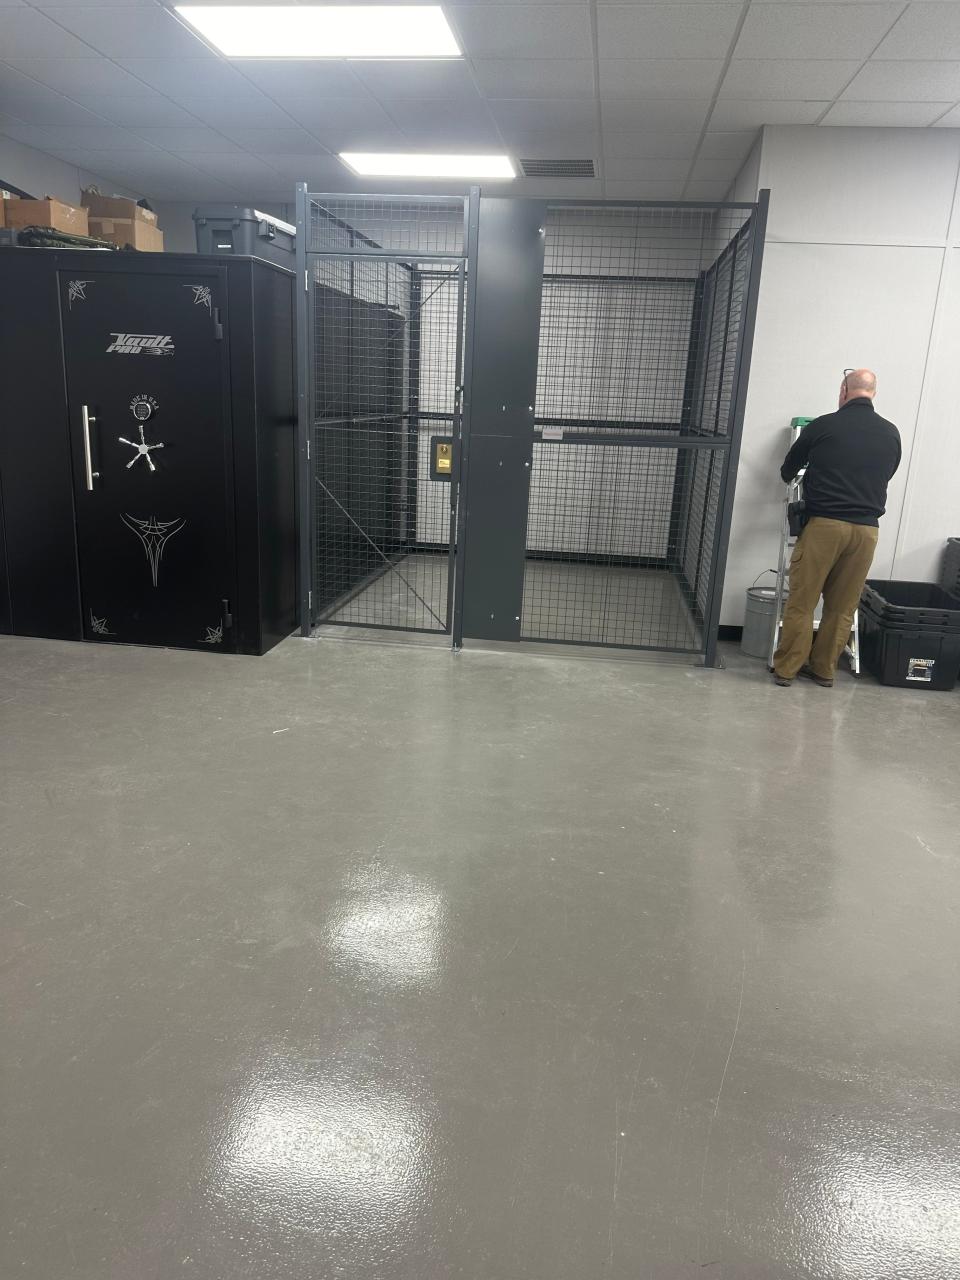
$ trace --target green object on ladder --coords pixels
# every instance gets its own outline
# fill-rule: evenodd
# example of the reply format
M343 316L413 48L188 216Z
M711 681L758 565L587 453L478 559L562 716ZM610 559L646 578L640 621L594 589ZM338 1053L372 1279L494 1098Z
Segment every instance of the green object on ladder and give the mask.
M791 429L801 429L810 423L813 419L809 417L795 417L791 419L790 425Z

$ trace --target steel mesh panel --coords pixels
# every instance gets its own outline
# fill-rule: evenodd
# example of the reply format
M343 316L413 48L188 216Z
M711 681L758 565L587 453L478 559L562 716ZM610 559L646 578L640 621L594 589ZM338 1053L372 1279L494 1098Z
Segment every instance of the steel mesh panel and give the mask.
M442 253L461 254L464 246L464 203L462 199L419 199L415 197L387 197L333 195L308 196L309 226L307 251L321 253L384 251L420 254Z
M704 648L703 624L711 601L713 556L723 489L726 440L735 388L739 334L749 272L748 210L725 208L566 206L551 209L546 226L533 455L530 482L521 634L523 638L694 651ZM692 447L704 435L717 445Z
M697 651L703 640L678 579L666 567L671 538L676 532L672 507L679 451L674 448L552 443L535 444L530 491L521 634L523 638L593 644Z
M318 224L330 228L333 239L352 239L349 257L308 254L308 277L312 287L312 346L313 463L315 525L313 608L316 622L431 631L449 630L452 484L430 478L430 437L451 435L455 431L463 288L460 264L400 259L356 250L357 231L327 217Z

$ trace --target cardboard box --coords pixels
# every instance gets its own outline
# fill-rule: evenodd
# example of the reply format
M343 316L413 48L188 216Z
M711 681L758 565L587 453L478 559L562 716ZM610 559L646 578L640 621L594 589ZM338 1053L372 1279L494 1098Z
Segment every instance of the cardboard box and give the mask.
M163 252L164 244L163 233L154 225L138 219L113 219L90 217L89 222L89 234L96 238L108 241L122 247L130 245L138 250L150 252Z
M77 235L88 235L88 215L86 209L69 206L49 196L39 200L13 199L5 201L5 226L20 228L31 226L47 227Z
M135 200L119 197L107 197L88 191L83 191L81 199L82 206L88 210L89 218L94 219L140 221L156 227L158 220L156 213L139 206Z

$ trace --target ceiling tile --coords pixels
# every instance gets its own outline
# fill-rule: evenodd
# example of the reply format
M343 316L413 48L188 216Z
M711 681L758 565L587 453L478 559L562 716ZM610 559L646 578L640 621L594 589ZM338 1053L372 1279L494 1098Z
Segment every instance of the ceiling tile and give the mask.
M96 124L102 122L99 117L70 100L22 77L20 82L4 77L0 84L0 109L5 110L19 122L35 125L84 124Z
M639 200L672 200L681 198L683 187L683 180L656 180L609 180L604 184L607 198Z
M444 12L458 36L465 53L469 58L588 58L592 56L589 12L586 4L543 5L539 4L476 4L445 7Z
M492 97L509 98L592 97L594 92L594 73L592 59L481 59L473 62L474 73L481 91Z
M692 200L723 200L729 190L731 183L726 180L695 179L689 182L684 193L684 198Z
M935 122L935 127L956 128L960 128L960 106L956 106Z
M730 65L720 90L720 99L729 98L763 100L817 100L832 99L841 91L856 73L860 65L858 61L824 60L787 60L781 59L759 60L734 59Z
M159 148L177 153L204 152L221 152L240 151L240 147L217 131L201 125L186 127L168 127L136 126L135 133L146 141Z
M698 132L684 132L670 133L659 130L645 131L640 130L618 133L604 128L604 152L609 159L624 158L692 158L696 151L700 136Z
M568 130L542 130L536 131L515 140L507 140L506 144L513 154L536 159L590 158L598 154L599 140L596 131L586 130L572 132Z
M953 3L915 3L908 6L903 15L877 50L874 56L880 59L952 60L960 59L960 5Z
M820 123L830 126L925 127L932 124L951 106L951 102L878 102L840 101L832 106Z
M188 179L195 176L202 168L195 155L186 158L153 148L148 143L144 143L138 151L126 150L108 153L109 159L105 163L115 164L127 170Z
M602 109L604 131L623 132L633 129L647 132L659 129L669 133L681 133L700 129L704 123L709 106L708 101L674 100L640 100L619 98L604 100Z
M225 153L192 153L188 156L189 162L216 179L233 184L256 183L272 180L276 181L278 175L265 160L240 152L229 152Z
M144 85L134 97L105 94L90 98L91 104L95 103L97 113L108 120L127 128L136 128L140 126L193 127L199 122L187 111L155 91Z
M381 101L396 98L430 99L451 102L476 99L477 91L464 60L408 61L362 61L350 62L349 69L366 89Z
M48 129L38 125L16 123L3 127L3 135L23 144L41 150L46 150L59 145L57 137Z
M660 181L681 181L686 178L690 165L689 158L633 159L620 158L606 160L604 164L604 175L607 179L636 181L641 179Z
M730 132L708 132L704 138L699 151L699 156L706 158L730 158L741 164L753 148L759 135L757 130Z
M249 88L249 83L234 67L210 54L207 59L177 59L127 58L119 59L121 65L133 75L157 90L170 96L176 101L192 96L211 97Z
M723 60L690 59L606 59L600 62L600 87L603 98L622 96L638 98L678 98L709 99L715 91L724 65Z
M28 7L0 9L0 20L2 24L2 50L4 59L90 57L95 51L41 13Z
M706 157L701 154L697 159L693 167L692 176L694 180L705 180L724 181L727 185L735 178L740 168L740 162L730 158L716 158Z
M440 111L435 100L420 101L409 99L394 99L388 105L389 116L406 137L412 149L419 150L432 147L453 148L482 148L498 150L502 147L502 140L494 119L484 103L479 98L473 106L447 102Z
M313 191L335 189L345 181L349 172L340 160L333 156L323 154L303 155L272 154L269 159L269 167L290 182L307 181ZM324 183L323 187L318 187L316 183Z
M741 6L736 4L712 3L708 4L664 4L602 5L597 10L599 56L603 58L725 58L741 12Z
M149 8L130 7L126 8L74 6L56 9L48 7L44 13L106 56L136 58L148 51L152 58L211 58L211 51L198 37L189 31L166 8L156 5Z
M743 130L761 126L765 124L776 125L813 124L828 106L830 101L803 101L757 100L747 101L721 98L716 104L710 118L709 125L710 130L726 131Z
M897 61L892 63L870 62L862 69L841 96L841 100L885 102L924 102L945 101L954 102L960 99L960 62Z
M319 148L318 140L306 130L297 126L291 125L285 128L262 129L256 128L240 129L224 128L223 132L234 142L238 144L246 151L262 156L267 156L275 152L290 155L315 154Z
M57 147L74 148L98 151L103 150L119 150L135 148L140 140L133 134L126 130L116 126L103 124L95 126L85 125L50 125L45 128L54 138Z
M109 60L89 52L90 56L84 58L11 60L9 64L22 73L59 92L86 104L90 99L112 94L133 96L144 87L138 80Z
M759 3L751 5L736 47L737 58L846 59L866 59L904 8L898 3L822 4L796 3Z
M317 99L290 111L308 131L316 137L321 144L331 150L363 150L380 151L408 147L409 142L376 102Z
M353 64L342 61L317 61L300 63L274 60L260 61L241 62L243 76L276 101L321 98L330 99L343 97L369 99L370 93L352 69Z
M197 120L217 127L226 126L239 128L246 126L261 128L291 126L291 119L288 113L253 86L244 86L239 90L214 98L188 96L179 97L178 102Z
M583 132L594 128L596 121L596 108L593 100L575 99L490 99L489 106L493 116L507 138L522 136L544 130Z

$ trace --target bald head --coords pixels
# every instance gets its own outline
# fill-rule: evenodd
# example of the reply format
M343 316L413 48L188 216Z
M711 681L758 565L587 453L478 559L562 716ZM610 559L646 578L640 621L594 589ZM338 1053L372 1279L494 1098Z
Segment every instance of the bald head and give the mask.
M841 406L849 400L865 397L872 400L876 396L877 386L877 378L874 372L865 368L860 368L852 371L845 376L841 385L839 401Z

